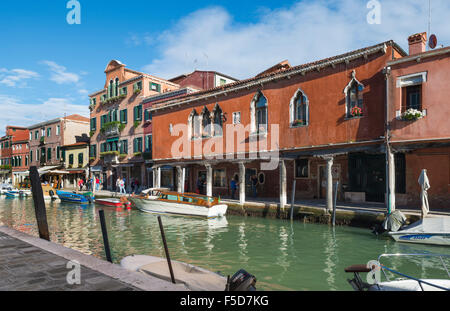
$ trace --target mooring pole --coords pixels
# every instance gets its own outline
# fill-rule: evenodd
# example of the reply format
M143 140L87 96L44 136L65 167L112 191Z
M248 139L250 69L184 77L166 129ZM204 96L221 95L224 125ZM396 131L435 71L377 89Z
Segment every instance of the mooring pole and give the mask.
M47 220L46 213L45 203L43 195L42 186L40 180L39 174L36 166L30 166L30 178L32 193L35 209L35 213L37 221L38 229L40 238L45 240L50 241L50 239Z
M99 210L99 212L101 227L104 245L106 256L107 262L108 260L111 264L112 263L112 259L110 249L107 232L106 222L105 221L104 210Z
M163 225L160 216L158 216L158 220L162 238L165 250L166 258L167 260L170 273L172 282L174 284L176 284L174 275L171 263L169 252L165 236Z
M333 228L335 225L336 213L337 197L338 187L339 183L338 181L335 183L334 196L333 212L332 217L332 222Z
M295 195L296 185L296 181L294 178L293 184L291 200L291 204L290 219L293 220L293 213L294 207Z

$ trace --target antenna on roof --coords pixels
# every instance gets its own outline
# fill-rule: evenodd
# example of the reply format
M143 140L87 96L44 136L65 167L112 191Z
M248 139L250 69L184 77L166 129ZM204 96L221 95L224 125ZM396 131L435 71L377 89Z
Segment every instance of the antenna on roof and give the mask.
M430 43L431 27L431 0L429 0L428 7L428 34L427 32L429 46L431 49Z

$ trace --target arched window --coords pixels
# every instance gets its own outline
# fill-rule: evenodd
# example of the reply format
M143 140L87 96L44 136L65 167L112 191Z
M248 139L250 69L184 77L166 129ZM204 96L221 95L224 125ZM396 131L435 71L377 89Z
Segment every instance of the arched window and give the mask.
M309 102L307 97L301 89L298 89L291 100L290 107L290 124L293 126L304 126L308 125L309 121Z
M205 105L201 115L202 129L202 137L207 137L211 136L211 116L209 111Z
M193 109L193 110L189 116L188 121L189 138L190 136L191 138L192 139L199 138L200 136L200 119L195 109Z
M223 126L222 115L222 110L218 104L216 104L213 111L213 115L214 129L213 127L214 132L213 135L215 136L219 136L223 135L223 131L222 126Z
M266 133L268 128L268 119L267 115L268 111L267 106L267 100L263 94L261 93L263 92L258 92L255 99L255 110L256 132L259 133Z
M364 85L357 80L355 70L352 73L352 79L345 89L344 93L346 97L346 112L347 118L359 117L364 114L363 105L363 95Z

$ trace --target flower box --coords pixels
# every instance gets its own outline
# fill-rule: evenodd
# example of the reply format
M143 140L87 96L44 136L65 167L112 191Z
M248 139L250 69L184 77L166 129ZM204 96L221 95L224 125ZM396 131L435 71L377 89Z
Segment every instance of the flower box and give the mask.
M351 113L350 113L352 117L358 117L363 116L363 112L361 108L359 107L354 107L351 109Z
M424 116L423 112L419 111L420 110L410 108L401 114L401 120L406 121L415 121L420 119L424 117Z
M302 120L295 120L292 122L292 126L300 126L305 125L305 122Z

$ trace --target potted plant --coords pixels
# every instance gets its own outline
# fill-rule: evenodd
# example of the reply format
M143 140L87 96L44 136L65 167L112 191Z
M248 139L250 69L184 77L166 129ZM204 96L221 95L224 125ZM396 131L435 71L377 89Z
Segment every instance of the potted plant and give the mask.
M141 90L139 89L135 89L134 92L135 96L136 95L141 93Z
M361 108L356 106L351 109L351 116L354 117L358 117L363 116L363 113Z
M292 124L294 126L299 126L304 125L304 121L299 119L295 120L294 120Z
M402 120L409 121L415 121L420 119L424 117L423 113L420 111L416 109L411 108L407 110L401 115Z
M140 125L141 121L137 120L135 121L134 122L134 128L136 128Z

